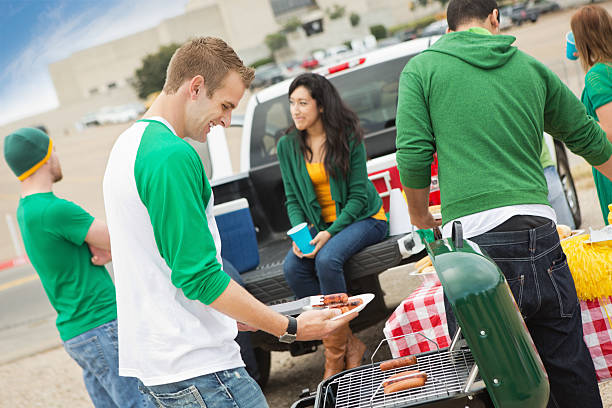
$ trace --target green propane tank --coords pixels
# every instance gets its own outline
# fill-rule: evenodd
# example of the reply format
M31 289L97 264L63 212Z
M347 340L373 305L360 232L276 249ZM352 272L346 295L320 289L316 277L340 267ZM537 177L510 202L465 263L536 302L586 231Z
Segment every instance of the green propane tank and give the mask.
M494 262L483 254L478 246L471 241L463 240L460 223L456 222L453 226L453 237L449 239L441 239L425 245L431 258L445 293L478 366L480 374L494 403L497 408L537 408L546 406L549 398L549 384L545 369L503 274Z

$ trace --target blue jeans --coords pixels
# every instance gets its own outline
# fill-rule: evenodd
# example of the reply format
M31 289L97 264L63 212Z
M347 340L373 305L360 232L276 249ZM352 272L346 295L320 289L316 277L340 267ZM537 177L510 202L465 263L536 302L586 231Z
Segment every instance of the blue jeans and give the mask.
M148 398L140 393L138 389L139 380L132 377L121 377L118 373L118 354L117 321L114 320L90 330L64 342L64 347L67 352L79 365L83 370L84 383L93 403L96 408L125 407L154 407Z
M283 265L284 275L294 294L299 298L313 295L337 293L346 293L347 291L343 268L346 261L355 254L364 248L382 241L387 235L388 225L386 221L369 218L351 224L335 235L320 249L314 259L297 257L290 248Z
M503 232L488 232L470 239L478 244L483 251L494 261L504 274L546 369L550 384L549 408L563 407L572 408L591 408L602 407L593 361L583 339L581 312L573 280L553 222L549 221L540 226L526 230ZM449 324L449 332L456 327L454 316L450 315Z
M544 168L544 173L548 187L548 199L557 216L557 223L566 225L575 230L575 223L559 176L555 167L553 165L548 167Z
M248 374L244 367L226 370L174 383L154 386L147 386L141 385L141 391L149 395L155 402L157 407L162 408L267 408L268 406L264 396L258 384Z
M247 331L239 331L235 340L240 347L240 351L242 359L246 366L246 370L252 378L259 382L261 376L251 341L251 333ZM244 283L239 272L236 269L227 259L223 259L223 263L224 271L235 281L241 286L244 287Z

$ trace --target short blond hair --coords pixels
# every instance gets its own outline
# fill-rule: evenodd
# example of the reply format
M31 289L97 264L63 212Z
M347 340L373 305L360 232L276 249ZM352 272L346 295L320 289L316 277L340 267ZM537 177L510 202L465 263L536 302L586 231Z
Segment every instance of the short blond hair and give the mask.
M223 80L230 71L236 71L239 75L247 89L254 77L254 69L245 66L232 48L222 39L213 37L200 37L188 41L175 51L167 68L166 79L163 90L167 94L174 94L186 80L189 80L200 74L204 79L208 97L212 97L213 93L222 86Z

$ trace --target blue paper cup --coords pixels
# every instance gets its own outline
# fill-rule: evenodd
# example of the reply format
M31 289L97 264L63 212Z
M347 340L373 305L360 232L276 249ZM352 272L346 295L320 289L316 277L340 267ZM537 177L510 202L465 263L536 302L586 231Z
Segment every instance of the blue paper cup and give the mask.
M566 38L566 57L570 60L576 60L579 58L573 54L577 52L577 50L575 45L575 41L573 33L571 31L567 33Z
M307 223L301 223L288 231L287 234L291 237L298 247L303 254L308 254L314 251L315 247L309 243L313 239L309 230Z

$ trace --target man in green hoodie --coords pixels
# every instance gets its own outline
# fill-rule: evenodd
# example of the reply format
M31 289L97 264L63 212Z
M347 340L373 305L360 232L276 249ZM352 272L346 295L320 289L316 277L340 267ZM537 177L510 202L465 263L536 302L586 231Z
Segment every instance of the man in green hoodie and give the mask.
M461 221L465 237L477 243L497 264L505 275L547 371L551 387L549 407L602 407L592 360L583 339L581 316L575 289L555 227L555 214L547 199L547 185L539 159L544 131L561 140L575 153L583 157L608 177L612 179L612 146L594 120L588 117L580 102L560 80L541 63L512 46L515 37L490 34L499 32L499 11L495 0L451 0L446 11L450 31L426 51L410 60L401 74L397 118L397 159L401 180L407 195L411 220L418 228L432 228L436 223L427 208L430 179L430 165L434 151L438 154L443 236L450 236L453 221ZM449 312L449 331L453 334L456 323Z

